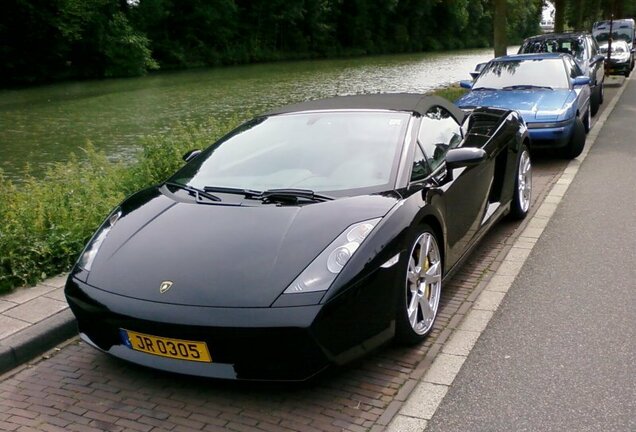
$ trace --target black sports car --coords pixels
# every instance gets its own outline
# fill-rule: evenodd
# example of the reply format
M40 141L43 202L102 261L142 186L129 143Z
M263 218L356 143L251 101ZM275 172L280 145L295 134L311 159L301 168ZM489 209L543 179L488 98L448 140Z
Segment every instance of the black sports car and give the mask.
M67 281L66 295L84 341L117 357L146 366L186 374L233 379L304 380L330 365L345 364L396 337L400 342L417 343L430 331L436 316L442 284L482 236L504 214L524 218L530 205L531 171L526 127L514 111L480 108L468 115L442 98L412 94L337 97L284 107L245 123L202 152L189 152L186 165L164 183L135 193L114 210L87 245Z

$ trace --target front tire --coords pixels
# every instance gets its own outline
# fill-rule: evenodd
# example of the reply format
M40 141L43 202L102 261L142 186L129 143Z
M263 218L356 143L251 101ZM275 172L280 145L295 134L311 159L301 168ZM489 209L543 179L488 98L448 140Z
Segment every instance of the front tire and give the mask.
M413 344L421 342L432 328L437 314L441 292L442 274L443 269L442 258L436 235L428 225L422 225L410 244L408 259L405 273L404 284L400 289L396 314L396 340L401 343Z
M531 201L532 189L532 169L529 151L525 145L522 145L517 164L515 187L511 204L510 218L520 220L525 218L529 210Z
M563 148L562 153L563 157L569 159L573 159L580 155L583 150L585 143L586 136L585 131L585 127L582 120L577 117L574 124L572 133L569 141L567 145Z

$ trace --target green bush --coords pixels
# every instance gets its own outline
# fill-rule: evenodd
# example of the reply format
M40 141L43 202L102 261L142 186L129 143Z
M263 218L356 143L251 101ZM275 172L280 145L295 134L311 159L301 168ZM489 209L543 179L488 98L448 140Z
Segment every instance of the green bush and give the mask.
M0 293L8 291L15 287L34 284L47 277L68 271L90 237L110 210L127 196L137 190L160 182L174 172L183 164L182 155L190 149L206 147L237 124L240 119L234 118L221 124L210 122L204 125L182 124L173 128L170 134L145 138L141 144L141 150L135 162L129 165L110 160L88 143L81 156L71 155L69 162L53 164L41 180L27 174L23 183L16 185L0 173Z
M439 89L434 92L435 95L442 97L452 102L454 102L469 91L456 85L452 85L447 87Z

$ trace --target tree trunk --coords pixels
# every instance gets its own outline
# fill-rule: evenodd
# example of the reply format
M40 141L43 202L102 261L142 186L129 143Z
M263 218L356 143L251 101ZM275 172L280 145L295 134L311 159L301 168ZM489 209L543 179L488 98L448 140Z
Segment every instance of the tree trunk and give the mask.
M584 22L584 7L581 6L583 5L579 5L576 12L576 20L574 24L574 30L577 31L583 31L585 30L583 22Z
M494 17L493 22L494 32L494 53L495 57L503 56L507 54L507 0L494 0Z
M565 18L565 14L566 0L554 0L555 11L554 32L557 33L562 33L564 30Z
M624 15L624 9L623 0L615 0L614 3L614 8L613 12L616 19L619 19L626 18Z

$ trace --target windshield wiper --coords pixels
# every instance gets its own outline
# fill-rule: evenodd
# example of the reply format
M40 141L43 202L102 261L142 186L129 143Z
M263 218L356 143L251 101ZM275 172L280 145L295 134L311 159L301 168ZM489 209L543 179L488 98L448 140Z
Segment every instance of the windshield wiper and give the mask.
M205 192L212 192L223 193L244 195L246 198L259 197L262 193L261 191L250 189L237 188L229 187L205 186L204 189Z
M482 90L491 91L495 91L500 90L495 88L489 87L473 87L472 90Z
M268 189L256 197L265 201L292 202L296 203L300 200L304 200L312 202L323 202L333 200L335 199L329 196L316 193L312 190L306 189L283 188L281 189Z
M164 185L184 190L189 192L194 195L197 202L202 202L201 197L205 198L211 201L218 202L222 201L220 198L203 190L190 186L174 182L168 182L170 181L164 183Z
M513 86L509 86L503 87L503 90L514 90L533 89L544 89L553 90L553 88L548 86L530 85L511 85Z

